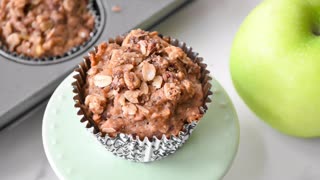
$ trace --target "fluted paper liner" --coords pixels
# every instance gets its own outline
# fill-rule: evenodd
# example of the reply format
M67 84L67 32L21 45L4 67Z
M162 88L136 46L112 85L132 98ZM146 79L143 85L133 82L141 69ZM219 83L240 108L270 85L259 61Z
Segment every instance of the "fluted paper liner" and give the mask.
M87 71L91 68L89 57L84 57L84 61L79 64L75 71L77 74L74 76L75 80L72 84L74 88L73 92L75 93L74 99L75 103L75 107L79 109L78 114L81 118L80 122L87 123L86 127L100 142L104 147L115 155L123 158L137 162L149 162L163 158L173 153L185 143L195 128L198 122L194 121L188 124L185 124L183 129L179 132L178 136L170 136L168 139L164 134L160 140L154 136L151 140L146 137L142 140L131 135L120 133L115 137L109 137L107 134L100 132L98 126L90 116L87 108L84 104L85 98L83 89L86 82ZM203 58L198 57L198 53L192 51L192 48L186 45L185 43L170 37L164 37L160 36L172 45L179 47L187 54L187 56L201 67L201 81L205 98L202 107L200 107L201 112L204 114L208 108L208 105L211 101L209 97L213 93L210 91L211 85L209 81L212 79L209 75L209 71L206 69L207 65L203 63ZM125 36L118 36L114 39L109 39L109 43L116 43L121 44ZM92 53L96 52L96 47L95 50Z

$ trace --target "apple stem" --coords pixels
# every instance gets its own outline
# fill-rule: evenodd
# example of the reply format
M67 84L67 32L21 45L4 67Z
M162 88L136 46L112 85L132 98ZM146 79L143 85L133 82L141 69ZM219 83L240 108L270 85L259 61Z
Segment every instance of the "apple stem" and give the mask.
M320 32L319 28L314 28L312 32L315 36L320 36Z

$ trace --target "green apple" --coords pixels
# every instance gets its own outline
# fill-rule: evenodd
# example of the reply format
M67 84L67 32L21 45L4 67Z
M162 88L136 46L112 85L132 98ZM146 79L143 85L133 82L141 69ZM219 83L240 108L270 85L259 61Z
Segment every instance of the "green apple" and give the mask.
M235 38L232 49L230 64L232 79L236 89L247 105L262 119L276 129L286 134L301 137L320 137L320 26L320 0L266 0L253 10L243 23L240 28Z

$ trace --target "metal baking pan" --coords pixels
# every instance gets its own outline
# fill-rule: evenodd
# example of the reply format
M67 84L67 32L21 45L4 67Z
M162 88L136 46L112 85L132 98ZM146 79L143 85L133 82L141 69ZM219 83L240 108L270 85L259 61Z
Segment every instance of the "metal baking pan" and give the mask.
M48 98L63 78L67 76L75 67L78 63L82 61L82 57L86 55L88 50L94 45L107 40L111 37L127 32L131 29L138 28L147 29L189 1L187 0L163 0L159 1L147 0L137 0L133 1L119 0L94 0L94 9L98 12L100 25L91 40L82 48L69 56L59 58L55 58L44 61L35 61L31 59L19 59L19 57L8 54L1 49L0 54L0 131L19 120L25 119L24 116L37 108L44 101ZM111 8L118 5L121 9L120 12L113 12Z

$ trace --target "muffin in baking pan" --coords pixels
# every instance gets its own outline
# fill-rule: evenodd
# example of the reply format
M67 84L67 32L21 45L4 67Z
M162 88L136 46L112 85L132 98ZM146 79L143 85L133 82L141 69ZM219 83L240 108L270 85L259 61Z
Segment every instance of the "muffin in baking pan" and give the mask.
M95 28L95 16L93 12L89 7L90 2L86 0L8 0L2 0L0 4L0 43L1 49L11 54L15 54L22 57L35 58L39 59L62 56L69 52L74 48L82 45L90 39Z

